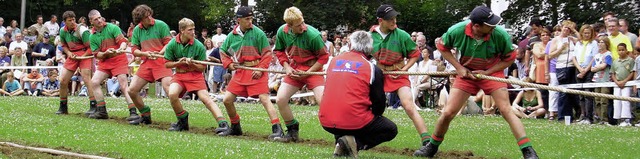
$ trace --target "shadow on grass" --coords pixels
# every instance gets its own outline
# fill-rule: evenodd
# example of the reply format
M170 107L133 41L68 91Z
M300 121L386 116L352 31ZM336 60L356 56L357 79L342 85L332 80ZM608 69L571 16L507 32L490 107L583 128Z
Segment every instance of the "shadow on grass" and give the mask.
M473 152L469 151L460 151L455 150L451 151L441 151L436 154L436 158L448 158L475 159L484 158L486 157L475 156ZM386 146L379 146L366 151L370 151L379 153L400 154L406 156L412 156L415 150L415 149L404 148L402 149L393 148ZM291 142L287 144L301 145L313 147L315 146L334 147L336 143L332 143L325 140L317 139L299 139L299 142ZM226 136L229 137L241 139L260 141L268 141L268 135L264 135L251 132L244 131L242 136ZM214 127L204 128L191 126L189 131L184 132L189 133L213 136L218 136L214 133L215 129ZM153 121L152 124L141 126L162 130L168 130L171 124L172 123L167 122L163 122ZM129 124L125 117L110 116L108 121L110 121L125 125L129 125ZM87 117L82 113L69 114L69 115L80 117Z

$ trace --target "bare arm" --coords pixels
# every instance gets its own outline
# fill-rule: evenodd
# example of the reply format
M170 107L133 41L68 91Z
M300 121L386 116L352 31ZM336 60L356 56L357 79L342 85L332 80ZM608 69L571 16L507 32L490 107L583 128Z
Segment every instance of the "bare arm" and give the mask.
M536 109L544 108L544 104L541 93L539 90L535 90L536 92L537 99L538 103L538 105L533 108Z
M522 107L517 104L520 103L524 93L524 89L523 91L520 91L514 100L512 104L513 107L519 108Z

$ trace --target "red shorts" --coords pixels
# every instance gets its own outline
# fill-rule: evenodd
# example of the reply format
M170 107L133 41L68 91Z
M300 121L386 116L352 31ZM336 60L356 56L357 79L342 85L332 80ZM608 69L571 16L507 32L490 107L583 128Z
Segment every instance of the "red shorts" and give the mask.
M76 71L78 68L83 69L92 69L93 63L93 59L75 60L73 60L69 58L67 58L63 66L66 69L72 71Z
M286 76L283 78L283 82L296 87L301 88L305 85L307 85L307 87L310 91L311 90L319 86L324 86L325 82L324 76L320 75L311 75L303 79L297 80L293 79L288 76Z
M384 75L384 92L394 92L398 90L400 88L406 86L410 88L411 88L411 84L408 75L401 75L394 79L390 77L392 76L390 75Z
M238 96L245 97L256 97L261 94L267 94L269 93L268 82L267 80L261 80L262 82L250 85L242 85L238 84L238 82L231 80L227 88L228 91Z
M505 83L495 81L487 80L475 80L464 78L462 78L458 76L455 80L452 88L456 88L464 91L472 95L475 95L481 88L484 92L484 94L490 95L492 92L502 88L507 88L507 84ZM490 76L502 78L505 78L504 73L503 71L499 71L492 73Z
M180 85L183 89L179 96L181 98L183 97L185 93L190 92L201 90L207 90L207 87L205 82L204 75L200 72L188 72L186 73L176 73L173 77L171 81L171 83L176 83Z
M160 65L156 62L146 61L148 62L145 62L141 65L135 75L149 82L159 81L161 79L165 77L169 77L173 75L173 73L171 69L167 68L163 65ZM156 60L166 61L166 60L162 59L158 59Z
M109 75L110 77L115 76L122 74L128 74L129 72L129 70L128 65L118 65L108 69L104 69L100 67L98 67L98 71L104 72L105 73Z

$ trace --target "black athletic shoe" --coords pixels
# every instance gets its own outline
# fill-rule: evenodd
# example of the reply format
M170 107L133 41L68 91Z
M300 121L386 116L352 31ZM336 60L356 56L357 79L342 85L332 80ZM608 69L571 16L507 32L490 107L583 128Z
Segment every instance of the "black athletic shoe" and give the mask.
M179 118L177 123L175 123L171 124L171 128L170 126L169 131L187 131L189 130L188 115L184 118L180 119Z
M103 107L98 107L96 108L96 112L90 115L89 118L96 119L108 119L108 114L106 108L106 106L101 106Z
M88 109L85 113L85 116L89 116L97 111L96 110L97 107L95 102L90 102L90 106L89 111Z
M339 138L337 144L336 149L341 149L341 153L340 150L337 152L334 151L334 153L338 153L337 156L342 156L354 158L357 158L358 155L357 144L354 137L349 135L347 135Z
M272 135L271 133L268 137L269 140L277 140L283 137L284 136L282 128L280 124L273 124L272 127Z
M238 124L232 124L230 129L227 129L226 131L218 133L219 136L229 136L227 135L239 136L243 134L240 123L236 123Z
M414 152L413 156L420 157L426 157L433 158L437 152L438 150L438 146L434 144L430 143L432 142L426 142L428 143L424 146L423 146L418 150Z
M299 139L298 133L299 131L299 123L296 123L296 124L289 126L287 126L287 133L284 137L277 139L276 140L276 141L285 142L297 142Z
M54 113L59 115L62 114L68 114L68 108L67 103L60 102L59 110L56 112Z
M149 116L143 116L137 119L130 121L129 120L129 124L134 125L138 125L142 124L147 125L152 124L151 118L150 114Z
M127 121L131 121L140 119L140 117L137 112L137 109L135 108L131 108L129 109L130 115L127 119Z
M537 154L534 149L530 146L528 147L526 147L522 149L521 150L523 154L524 159L538 159L539 157L538 158Z
M217 134L227 131L229 129L229 125L227 121L222 121L224 122L219 123L218 128L215 129L215 133Z

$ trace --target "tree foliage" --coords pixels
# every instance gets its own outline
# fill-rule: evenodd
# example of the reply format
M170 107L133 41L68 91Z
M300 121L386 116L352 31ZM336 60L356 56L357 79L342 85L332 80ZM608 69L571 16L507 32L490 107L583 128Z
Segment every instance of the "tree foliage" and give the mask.
M630 23L630 27L637 26L640 21L640 11L638 8L640 7L640 3L635 1L621 0L574 0L570 1L554 0L509 0L509 8L505 11L502 14L506 21L516 26L522 26L527 24L532 17L537 17L542 19L548 25L552 26L558 24L565 19L569 19L579 24L592 24L598 22L602 22L602 16L604 13L609 11L617 13L618 18L622 18L628 20Z
M352 0L336 0L314 1L290 0L257 0L257 6L256 11L262 16L259 16L258 25L262 27L268 32L275 32L284 22L282 18L285 9L292 6L296 6L302 11L305 18L305 22L321 30L328 30L333 33L338 25L347 25L350 31L359 30L367 30L373 25L378 23L375 16L376 9L382 4L392 4L396 10L401 13L397 22L400 28L409 32L416 31L420 31L429 37L435 38L445 32L447 28L463 19L476 6L483 4L483 1L473 0L399 0L374 1Z
M25 28L36 22L36 15L43 15L45 21L49 20L49 16L53 14L60 17L64 11L71 10L75 12L77 17L87 16L89 11L93 9L98 9L107 20L114 19L120 22L120 27L126 30L132 20L131 12L135 6L142 4L146 4L155 10L153 17L165 21L172 29L177 30L179 20L185 17L194 20L197 29L204 28L213 28L220 23L229 25L230 17L233 16L233 7L237 5L234 0L191 0L187 3L179 2L172 0L138 0L134 1L116 0L102 0L98 1L92 0L28 0L26 7L26 23ZM3 5L0 5L0 14L7 22L3 25L9 25L10 20L19 20L21 0L13 0L11 1L2 1ZM63 20L59 17L58 22Z

